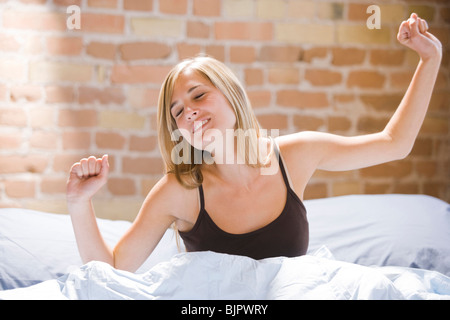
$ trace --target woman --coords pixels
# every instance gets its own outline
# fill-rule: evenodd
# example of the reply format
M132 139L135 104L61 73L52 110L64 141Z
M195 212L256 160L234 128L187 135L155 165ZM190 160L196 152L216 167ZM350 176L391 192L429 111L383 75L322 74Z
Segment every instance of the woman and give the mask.
M398 108L383 131L374 134L346 137L317 132L301 132L269 139L262 136L244 91L238 81L224 65L211 58L198 58L182 62L169 73L161 89L158 111L159 141L167 172L148 194L134 223L113 249L107 245L99 232L91 202L92 197L107 181L109 166L107 157L83 159L72 166L67 186L67 199L78 246L83 262L94 260L104 261L119 269L134 271L145 261L169 227L174 223L184 241L188 251L209 250L226 253L246 255L257 259L274 256L298 256L306 253L308 242L308 226L305 209L301 201L306 184L316 169L336 171L361 168L403 158L409 154L425 116L442 57L442 49L439 40L427 32L427 24L415 14L401 24L397 38L399 42L417 52L421 58L410 85ZM229 130L243 133L232 135L232 148L229 140L224 144L218 143L219 137L226 137ZM262 175L262 169L275 165L281 169ZM250 141L247 148L243 139L242 135Z

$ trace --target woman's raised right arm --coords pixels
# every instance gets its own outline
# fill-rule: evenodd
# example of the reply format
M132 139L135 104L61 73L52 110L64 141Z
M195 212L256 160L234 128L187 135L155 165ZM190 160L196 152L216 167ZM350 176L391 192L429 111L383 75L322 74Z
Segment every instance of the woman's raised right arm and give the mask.
M108 156L104 155L100 160L92 156L87 159L83 159L72 166L67 184L67 203L68 209L72 222L78 248L83 264L93 260L102 261L114 266L114 256L113 251L105 242L99 230L91 200L97 191L106 183L109 170Z
M133 272L139 268L156 246L166 231L176 219L171 213L177 210L173 205L176 186L168 176L163 177L155 186L148 195L137 217L130 228L122 237L113 249L106 244L99 230L91 200L95 194L107 181L109 170L108 156L104 155L101 159L90 157L74 164L71 169L67 187L67 199L68 209L72 222L77 244L83 264L93 260L106 262L116 268Z

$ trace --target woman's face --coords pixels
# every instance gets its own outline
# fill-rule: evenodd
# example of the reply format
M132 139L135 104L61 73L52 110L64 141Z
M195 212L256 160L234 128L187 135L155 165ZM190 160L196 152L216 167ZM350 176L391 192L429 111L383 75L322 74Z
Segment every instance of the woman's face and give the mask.
M226 129L235 129L236 118L233 110L226 97L210 81L194 70L188 69L178 76L175 84L171 102L171 115L175 120L178 128L185 139L196 148L204 150L208 144L209 144L221 134L224 139L226 135Z

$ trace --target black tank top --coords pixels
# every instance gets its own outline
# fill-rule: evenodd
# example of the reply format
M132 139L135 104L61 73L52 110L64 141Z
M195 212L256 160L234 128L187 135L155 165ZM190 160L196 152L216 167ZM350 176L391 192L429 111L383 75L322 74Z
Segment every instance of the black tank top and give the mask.
M291 189L282 160L279 154L278 145L274 143L280 168L287 190L287 196L285 206L280 215L273 221L267 225L254 231L242 234L233 234L226 232L217 226L205 210L203 188L199 185L200 205L200 211L196 222L193 228L186 232L178 232L183 239L187 252L200 251L211 251L222 253L247 256L256 259L261 259L280 256L293 257L306 254L309 240L309 230L305 206L292 189Z

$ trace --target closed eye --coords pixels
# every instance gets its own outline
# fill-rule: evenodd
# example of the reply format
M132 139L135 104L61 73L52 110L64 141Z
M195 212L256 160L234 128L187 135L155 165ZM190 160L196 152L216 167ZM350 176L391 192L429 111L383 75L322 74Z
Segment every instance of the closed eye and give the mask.
M183 109L184 108L180 108L177 112L176 110L175 117L177 117L182 113Z
M204 96L205 94L206 93L202 93L194 97L195 100L197 100Z

